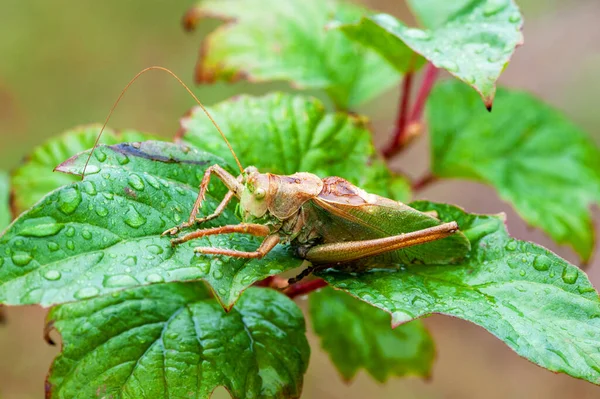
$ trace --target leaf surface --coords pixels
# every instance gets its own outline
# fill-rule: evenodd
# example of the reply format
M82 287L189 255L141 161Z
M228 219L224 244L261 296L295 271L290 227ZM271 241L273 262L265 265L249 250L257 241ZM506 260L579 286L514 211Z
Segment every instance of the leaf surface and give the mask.
M430 97L427 114L432 140L433 173L437 176L447 178L464 178L490 184L499 192L500 197L510 202L521 216L530 224L543 230L559 243L571 245L584 260L589 259L593 251L594 237L589 207L600 202L600 152L589 136L554 109L526 93L502 89L498 91L497 111L490 114L479 108L477 96L459 84L449 82L437 86Z
M231 311L226 313L216 301L211 299L202 283L170 283L138 288L54 308L48 316L49 326L59 330L63 340L63 351L54 362L48 380L51 398L109 397L128 398L209 398L216 387L225 386L235 398L296 398L300 396L310 350L305 335L305 324L301 311L291 300L273 290L250 288Z
M396 271L376 270L357 275L344 274L331 269L318 274L334 287L345 291L391 314L393 324L398 325L432 313L446 314L470 321L485 328L504 342L520 355L541 366L555 372L559 372L600 384L600 336L600 298L584 272L547 250L532 243L510 239L500 216L471 215L453 206L422 202L410 204L422 211L436 210L443 221L455 220L471 242L472 250L469 258L461 264L449 266L406 266Z
M491 108L496 89L496 81L508 63L516 47L523 43L522 29L522 16L513 0L481 0L453 2L442 0L428 0L426 5L420 5L419 1L415 0L421 19L432 26L425 30L409 27L389 14L377 14L363 17L350 23L338 21L332 25L342 31L350 38L377 51L400 71L418 68L423 62L423 58L439 68L445 69L453 75L476 89L481 95L487 107ZM412 50L416 53L412 58L405 55Z
M429 375L434 357L434 345L431 337L421 321L413 321L395 329L391 328L388 314L354 298L346 293L327 287L310 295L310 315L314 330L321 339L321 344L345 380L352 380L360 369L364 369L379 382L384 382L391 376L419 375L425 377Z
M9 184L10 186L8 174L0 170L0 232L2 232L9 224L11 220L11 213L9 205L9 193L10 191Z
M26 160L13 174L12 183L14 195L13 200L13 206L19 214L32 206L42 198L46 193L77 180L77 177L59 173L53 173L54 168L69 157L93 147L102 125L85 125L70 130L57 137L51 139L36 148ZM151 139L151 135L144 133L129 130L117 131L108 128L102 133L101 144L116 144L122 142L138 142Z
M359 17L366 11L356 6L332 0L239 0L227 1L207 0L200 2L187 13L185 21L188 28L194 28L203 18L217 18L227 22L204 38L196 72L196 81L204 83L221 80L230 81L245 79L256 82L284 80L299 88L325 90L340 108L354 107L376 96L397 83L399 75L387 62L374 52L356 44L338 32L325 31L326 23L334 16L345 20Z
M406 179L392 174L375 150L365 119L339 112L333 113L327 112L323 104L314 98L280 93L276 93L262 97L240 96L233 100L227 100L208 109L227 137L244 167L251 165L258 167L260 171L281 174L292 174L298 172L311 172L321 177L332 176L343 177L367 191L398 200L407 200L411 194ZM181 120L180 140L184 143L221 156L233 165L234 161L225 143L211 122L199 108L195 108L190 115Z
M0 239L0 304L40 304L45 306L93 297L135 286L173 281L206 280L224 307L230 308L245 288L266 277L299 266L300 260L291 257L286 247L278 247L262 260L223 258L194 254L193 248L199 246L213 246L252 251L260 244L260 240L243 235L225 235L208 237L172 247L169 238L160 236L163 232L187 219L197 195L197 188L205 169L214 164L226 165L221 158L191 148L163 142L146 142L97 148L88 167L85 180L73 183L50 193L17 220ZM201 214L207 215L213 212L224 193L224 186L215 179L211 182L210 193ZM84 152L63 163L58 170L78 175L82 172L88 153ZM201 227L240 223L233 213L227 209L221 217Z

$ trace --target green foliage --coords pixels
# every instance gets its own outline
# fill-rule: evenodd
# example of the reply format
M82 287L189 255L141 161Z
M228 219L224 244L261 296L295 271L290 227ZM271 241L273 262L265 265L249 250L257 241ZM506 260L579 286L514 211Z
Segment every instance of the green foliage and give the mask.
M186 18L189 26L193 28L202 18L219 18L228 24L214 31L204 39L195 77L200 82L213 82L218 80L233 81L244 78L255 82L286 80L296 88L324 89L340 108L352 108L372 98L396 84L400 76L379 55L354 43L338 32L325 32L325 26L333 15L346 21L360 17L365 11L356 6L333 0L236 0L232 1L204 0L188 12Z
M49 326L56 328L61 334L65 343L62 352L54 362L48 381L52 398L96 397L140 398L209 398L213 390L219 386L225 386L235 398L299 398L310 351L305 335L305 324L301 311L291 300L273 290L250 288L231 311L226 313L216 301L210 298L202 283L173 283L138 288L54 308L48 316Z
M12 183L14 195L13 205L19 214L34 205L40 199L49 192L77 180L78 177L53 172L54 168L66 159L73 155L90 148L94 145L102 125L86 125L72 129L34 149L23 165L16 170L12 177ZM107 128L100 139L102 144L115 144L123 142L137 142L151 139L150 135L134 131L125 130L120 132Z
M333 113L327 112L321 102L310 97L276 93L261 97L241 96L218 104L208 109L227 137L244 167L251 165L258 167L261 171L279 174L291 174L301 171L309 171L322 177L331 176L341 176L369 191L400 200L407 200L410 194L408 184L403 177L393 175L376 152L372 143L372 139L364 118L339 112ZM201 109L197 108L182 120L180 138L183 143L223 156L233 166L234 161L223 139ZM371 167L356 167L367 164Z
M0 170L0 232L2 232L10 222L11 218L11 212L9 206L9 179L8 175L4 172Z
M327 287L310 295L310 314L315 332L321 337L322 347L329 355L344 379L351 380L361 368L366 369L370 375L380 382L384 382L391 376L417 375L427 377L430 373L435 354L433 342L423 324L417 320L391 330L389 315L353 298L345 293Z
M51 193L21 216L0 239L0 304L37 304L48 305L85 299L135 286L172 281L206 280L224 307L230 308L245 288L266 277L299 266L300 261L290 257L285 248L277 248L262 260L195 256L192 249L197 246L218 246L248 251L257 248L261 241L244 236L212 236L172 248L169 238L160 236L163 232L187 219L197 195L197 189L204 170L215 163L224 164L219 157L189 148L161 142L137 143L97 148L87 170L86 179L63 187ZM81 175L88 153L84 152L59 166L58 171ZM236 224L240 221L228 210L218 220L207 223L206 227L222 224ZM212 213L220 200L209 195L202 211L203 216ZM222 195L223 188L211 190Z
M521 31L522 17L515 3L511 0L480 0L472 1L467 4L460 3L463 7L456 7L456 3L445 0L429 0L426 8L418 4L419 17L428 24L428 30L410 28L390 15L384 14L365 16L350 23L339 21L334 25L345 33L348 37L374 49L387 59L401 72L416 68L423 63L420 55L438 67L442 68L472 86L481 94L486 106L491 107L496 89L495 83L507 64L516 47L524 42ZM420 3L415 0L413 4Z
M533 362L552 371L565 373L598 384L600 380L600 360L597 349L600 345L600 299L584 272L545 249L534 244L512 239L508 236L501 217L469 214L455 207L424 202L411 204L422 211L435 210L444 221L456 220L473 247L469 258L457 266L407 266L395 271L371 271L358 276L340 273L331 269L318 274L334 287L345 291L391 314L393 324L398 325L432 313L440 313L468 320L487 329L519 354Z
M428 103L428 122L431 130L433 159L432 172L439 177L472 179L490 184L496 188L502 198L511 202L522 217L533 226L540 227L558 242L570 244L585 260L590 258L593 249L594 239L589 205L600 202L600 152L589 137L555 110L528 94L501 89L498 93L496 112L488 113L479 108L477 96L457 83L440 84L434 91Z

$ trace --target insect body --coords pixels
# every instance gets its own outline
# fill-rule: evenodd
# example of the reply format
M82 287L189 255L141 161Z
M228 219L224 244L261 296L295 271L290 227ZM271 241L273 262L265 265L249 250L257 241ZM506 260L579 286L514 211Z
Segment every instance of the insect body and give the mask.
M244 252L225 248L199 247L194 251L204 254L229 256L243 258L262 258L279 243L287 243L294 247L298 256L317 266L335 266L355 271L399 263L409 264L414 263L447 264L464 257L470 248L469 240L459 230L456 222L443 223L432 216L418 211L404 204L366 192L339 177L320 178L314 174L302 172L287 176L259 172L255 167L243 168L226 137L207 110L187 86L172 72L166 68L154 66L142 70L127 85L113 106L96 141L97 145L103 130L124 93L135 80L149 70L160 70L168 73L179 81L195 100L220 133L233 155L241 174L235 177L218 165L213 165L206 170L200 185L200 191L187 222L165 232L164 235L176 235L182 230L218 217L234 197L238 198L243 221L239 224L198 230L171 240L174 246L197 238L219 234L242 233L264 237L262 244L254 252ZM229 190L213 214L203 218L197 218L213 173Z

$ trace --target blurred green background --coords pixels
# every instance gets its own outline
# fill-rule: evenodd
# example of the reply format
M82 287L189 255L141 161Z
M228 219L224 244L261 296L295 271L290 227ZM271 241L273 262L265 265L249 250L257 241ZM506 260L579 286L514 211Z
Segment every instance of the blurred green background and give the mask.
M75 125L102 121L123 87L136 72L150 65L170 67L190 85L203 31L186 35L179 20L194 0L54 0L0 0L0 169L12 169L37 144ZM438 346L438 359L430 382L412 378L391 381L386 385L378 385L362 373L352 385L344 385L312 334L313 353L303 398L582 398L600 398L600 388L562 375L555 375L521 359L488 333L477 327L455 319L433 316L427 320ZM520 48L500 82L533 92L563 111L600 141L600 114L597 110L597 94L600 90L600 0L517 0L525 16L525 46ZM43 398L43 378L58 348L46 345L42 339L44 310L31 307L7 310L8 324L0 328L0 399ZM132 127L170 137L178 130L178 118L192 105L192 100L177 83L164 74L152 72L132 86L109 124L117 128ZM542 233L530 230L506 204L497 199L492 189L472 183L443 182L424 191L420 196L458 204L474 212L507 212L511 234L550 247L571 261L577 260L568 249L555 247ZM380 143L392 129L397 93L393 91L363 107L360 111L371 117ZM253 86L244 83L193 88L201 99L210 104L241 92L261 93L273 88L287 88L281 84ZM427 164L427 141L424 137L393 164L415 176L423 173ZM364 1L372 7L411 20L403 1L389 0ZM597 259L588 269L592 283L600 287L600 265ZM216 396L228 397L220 390Z

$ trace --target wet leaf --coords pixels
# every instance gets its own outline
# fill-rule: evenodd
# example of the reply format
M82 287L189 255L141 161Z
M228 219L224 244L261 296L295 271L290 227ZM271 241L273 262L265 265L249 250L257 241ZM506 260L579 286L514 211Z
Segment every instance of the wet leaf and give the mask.
M307 89L321 89L326 91L340 108L354 107L376 96L397 83L399 76L389 64L374 52L354 43L339 32L325 30L326 24L334 15L343 20L359 18L365 11L357 6L332 0L244 0L230 1L204 0L189 11L186 17L187 28L192 28L205 18L219 18L227 23L208 35L203 41L196 72L196 81L208 84L219 80L232 81L243 79L258 82L285 80L295 87Z
M300 261L291 257L286 248L278 247L262 260L251 260L195 255L192 248L199 246L212 246L254 251L261 241L245 235L212 236L172 248L169 237L161 237L161 233L187 219L197 195L197 188L205 169L216 163L224 165L224 161L216 156L178 145L158 142L97 147L84 179L52 192L20 217L0 239L0 303L49 305L85 299L135 286L172 281L204 280L210 284L220 302L230 308L243 290L258 280L298 266ZM209 188L210 194L201 213L206 216L214 211L224 192L224 186L215 179ZM89 152L84 152L62 164L57 170L80 175ZM240 223L233 213L227 209L222 216L202 227Z
M51 139L36 148L21 166L13 173L12 182L14 195L13 200L13 205L19 214L39 201L46 193L77 180L77 177L59 173L53 173L54 168L66 159L78 153L93 147L102 125L85 125L70 130L57 137ZM101 144L115 144L123 142L137 142L151 139L151 135L134 131L126 130L118 132L108 128L104 132L101 138Z
M600 201L600 152L588 135L569 121L557 111L528 94L504 89L498 91L496 112L490 114L479 108L477 96L459 84L447 83L435 87L428 104L428 120L432 139L433 171L436 176L451 178L464 178L491 184L503 199L509 201L527 222L542 229L558 242L571 245L584 260L590 259L593 249L594 239L589 206Z
M393 175L378 155L373 145L371 135L364 118L341 113L328 113L322 103L314 98L280 93L262 97L242 96L219 103L209 110L231 143L244 167L251 165L258 167L261 171L279 174L292 174L298 172L310 172L322 177L337 176L347 179L368 191L399 200L407 200L411 194L405 178ZM224 157L233 165L234 161L225 143L215 128L202 111L197 108L181 121L181 142Z
M0 232L4 230L9 224L11 220L11 213L9 205L9 179L8 174L0 170Z
M363 368L379 382L384 382L391 376L419 375L425 377L429 375L434 358L434 343L421 321L413 321L395 329L391 328L389 315L352 297L346 293L329 288L325 288L310 295L310 315L314 330L321 339L321 344L345 380L352 380L358 371Z
M427 6L420 5L416 7L422 20L431 25L425 30L409 27L389 14L380 14L365 16L350 23L338 21L332 26L342 30L348 37L377 51L395 66L399 71L404 72L408 69L415 69L422 64L424 58L475 88L481 95L487 107L491 107L496 89L496 81L508 63L516 47L523 43L523 37L521 32L522 17L516 4L511 0L477 0L469 2L449 2L445 0L427 0ZM405 55L412 50L416 53L412 58ZM419 0L414 0L412 4L419 4Z
M449 266L407 266L394 271L372 271L356 276L330 270L318 273L335 288L343 290L391 314L393 324L398 325L432 313L446 314L470 321L485 328L504 342L520 355L541 366L555 372L559 372L600 384L600 353L597 349L600 345L600 298L584 272L547 250L532 243L511 239L507 233L501 216L471 215L453 206L423 202L410 204L422 211L435 210L443 221L455 220L471 242L472 250L469 258L461 264Z
M48 316L49 326L59 330L63 340L63 351L54 362L48 380L51 398L96 397L140 398L209 398L216 387L225 386L235 398L299 398L310 351L305 335L305 324L301 311L291 300L273 290L250 288L230 312L225 313L218 303L209 297L202 283L171 283L127 290L119 293L54 308Z

